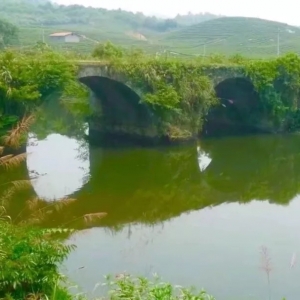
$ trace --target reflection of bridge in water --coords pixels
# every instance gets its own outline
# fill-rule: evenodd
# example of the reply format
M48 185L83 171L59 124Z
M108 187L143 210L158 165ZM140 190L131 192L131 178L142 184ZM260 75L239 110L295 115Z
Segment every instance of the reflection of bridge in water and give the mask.
M279 137L275 136L258 136L243 138L230 138L214 140L203 140L200 148L192 147L180 147L141 149L102 149L93 147L85 148L89 153L85 158L90 160L90 180L84 184L80 189L69 196L78 200L59 212L44 224L48 226L57 226L68 223L70 227L84 227L79 217L85 214L101 212L108 212L107 216L95 225L100 226L117 227L130 223L139 223L152 224L170 219L188 211L197 210L230 202L248 203L252 200L266 200L273 203L287 205L300 191L300 156L298 152L300 141L296 136ZM63 185L65 175L58 172L56 177L52 178ZM55 156L50 163L55 166ZM51 190L50 181L47 190Z

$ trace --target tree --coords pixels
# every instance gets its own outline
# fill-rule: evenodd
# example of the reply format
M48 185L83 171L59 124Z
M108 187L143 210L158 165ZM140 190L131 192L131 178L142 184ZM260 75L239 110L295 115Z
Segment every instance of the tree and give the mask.
M4 20L1 20L0 18L0 48L2 48L4 47L12 41L12 40L17 38L17 31L18 31L16 26Z

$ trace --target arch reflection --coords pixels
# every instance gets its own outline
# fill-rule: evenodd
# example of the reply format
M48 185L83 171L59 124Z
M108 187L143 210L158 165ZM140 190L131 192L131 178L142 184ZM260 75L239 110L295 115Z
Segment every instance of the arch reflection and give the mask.
M69 196L82 188L88 182L90 175L90 167L88 143L82 140L79 140L58 134L50 134L44 139L37 139L32 133L29 137L26 151L30 154L27 159L27 169L34 189L38 197L49 201L61 199Z

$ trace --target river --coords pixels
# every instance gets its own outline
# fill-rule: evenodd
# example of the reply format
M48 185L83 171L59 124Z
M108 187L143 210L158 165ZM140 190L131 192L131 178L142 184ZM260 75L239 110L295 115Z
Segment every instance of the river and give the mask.
M38 139L32 135L28 140L27 149L28 156L24 173L17 169L7 177L30 176L33 188L32 193L49 202L66 197L78 199L47 222L45 226L61 226L66 223L71 228L77 228L78 232L68 237L68 242L74 243L77 247L64 264L62 271L83 291L94 297L101 293L101 288L94 289L97 283L104 282L104 275L126 272L151 277L153 273L159 274L164 280L181 285L203 288L220 300L268 299L269 287L261 252L264 246L267 250L272 269L270 273L270 288L272 299L295 299L300 293L300 266L297 262L297 256L300 252L300 137L296 135L279 136L263 135L254 135L205 139L192 145L145 148L135 147L115 148L90 146L85 140L56 133L52 133L45 137ZM87 226L78 221L83 214L100 213L108 214L96 224ZM12 205L12 210L20 209L19 205Z

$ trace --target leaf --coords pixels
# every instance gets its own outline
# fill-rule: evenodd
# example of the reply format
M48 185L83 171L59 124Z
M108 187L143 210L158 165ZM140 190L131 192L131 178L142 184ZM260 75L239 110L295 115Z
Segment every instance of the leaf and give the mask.
M12 181L11 183L15 189L17 191L26 189L31 188L32 188L32 185L30 180L15 180L17 181Z
M19 121L15 127L11 130L10 130L6 136L4 136L4 145L12 148L18 148L20 144L20 140L23 134L28 132L30 127L33 123L35 121L35 117L34 115L30 115L28 116L24 116L21 121Z
M10 154L11 155L7 155L0 158L0 166L2 166L6 168L6 169L10 169L16 167L17 167L27 158L27 154L26 153L22 153L24 154L21 154L14 156Z

